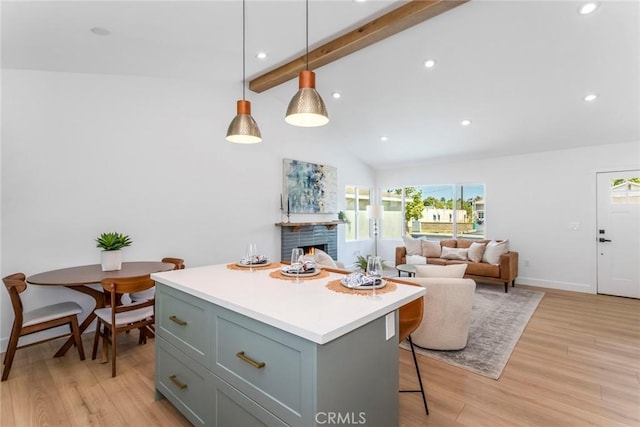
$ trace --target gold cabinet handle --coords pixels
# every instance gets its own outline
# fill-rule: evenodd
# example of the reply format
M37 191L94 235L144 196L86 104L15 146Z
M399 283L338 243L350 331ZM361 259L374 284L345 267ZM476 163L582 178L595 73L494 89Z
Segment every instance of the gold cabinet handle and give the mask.
M258 369L260 369L266 366L266 362L258 362L247 356L244 351L241 351L236 354L236 356L245 362Z
M174 315L173 315L169 317L170 320L178 324L178 325L185 326L187 325L187 322L182 320L178 318Z
M185 384L178 380L176 375L172 375L168 378L180 389L185 389L187 388L187 384Z

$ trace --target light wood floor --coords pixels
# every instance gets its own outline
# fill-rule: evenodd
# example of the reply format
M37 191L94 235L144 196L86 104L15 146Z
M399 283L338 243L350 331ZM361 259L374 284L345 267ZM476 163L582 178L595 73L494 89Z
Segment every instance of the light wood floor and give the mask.
M426 387L431 415L425 416L419 394L405 393L400 395L400 426L449 426L456 425L479 426L640 426L640 300L547 290L546 294L516 347L500 379L492 380L419 355L419 361ZM154 402L154 340L143 346L137 346L137 333L119 340L118 377L110 378L110 367L88 359L82 363L72 349L64 358L50 358L61 342L55 341L19 350L9 380L1 384L0 426L186 426L190 424L165 400ZM411 353L400 349L401 388L417 387ZM85 352L90 354L91 333L84 336Z

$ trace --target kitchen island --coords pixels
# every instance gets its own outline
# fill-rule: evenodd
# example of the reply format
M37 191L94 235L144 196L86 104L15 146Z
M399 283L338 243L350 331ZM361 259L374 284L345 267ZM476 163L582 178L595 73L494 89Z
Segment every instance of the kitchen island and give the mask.
M156 284L156 398L167 397L194 425L229 426L278 425L309 426L331 424L365 424L369 426L392 426L398 424L398 331L397 308L425 294L424 288L397 284L397 290L380 295L379 301L362 296L334 292L325 286L330 281L342 278L341 274L331 273L325 278L296 282L269 277L275 269L250 271L231 269L223 264L152 274Z

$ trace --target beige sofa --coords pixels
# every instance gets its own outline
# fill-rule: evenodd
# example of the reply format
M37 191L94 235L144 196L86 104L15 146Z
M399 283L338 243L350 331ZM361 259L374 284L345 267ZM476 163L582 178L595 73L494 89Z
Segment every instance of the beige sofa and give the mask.
M491 264L487 262L475 262L467 260L448 259L431 256L434 255L424 252L427 264L444 265L460 264L462 263L467 264L466 272L464 277L477 280L483 282L494 282L504 284L505 292L508 292L508 284L515 286L515 280L518 274L518 252L510 251L499 256L496 264ZM441 248L452 248L469 249L474 242L488 244L490 240L448 239L438 241ZM404 246L396 247L395 260L396 266L403 264L407 264L407 248ZM499 240L496 242L503 242Z
M420 325L411 335L413 343L423 348L438 350L460 350L466 346L470 327L474 294L476 285L473 280L460 278L403 278L402 280L418 284L426 288L427 292L424 298L424 310L423 319Z

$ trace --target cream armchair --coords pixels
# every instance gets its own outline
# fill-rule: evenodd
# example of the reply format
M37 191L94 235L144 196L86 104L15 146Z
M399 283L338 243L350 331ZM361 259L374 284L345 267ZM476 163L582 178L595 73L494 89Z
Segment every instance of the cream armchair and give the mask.
M469 331L474 294L476 285L472 279L452 278L403 278L402 281L409 281L420 285L426 288L427 292L424 298L424 313L422 322L418 328L411 334L414 344L424 348L436 350L458 350L466 347Z

